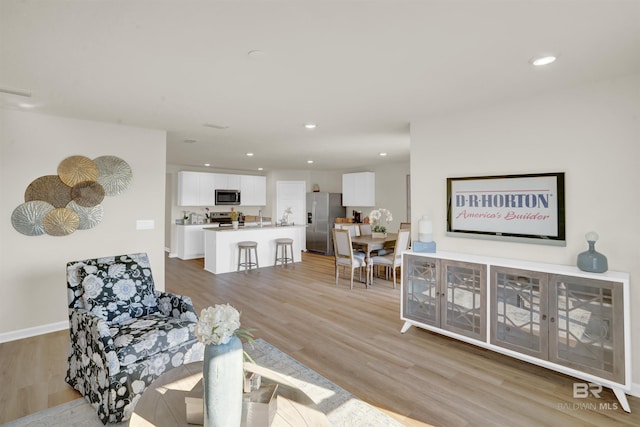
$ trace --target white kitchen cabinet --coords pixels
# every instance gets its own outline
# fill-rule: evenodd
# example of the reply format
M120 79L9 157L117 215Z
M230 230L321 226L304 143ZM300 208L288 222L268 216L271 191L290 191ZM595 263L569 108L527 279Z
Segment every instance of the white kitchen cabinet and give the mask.
M200 202L199 193L199 188L200 172L180 171L178 174L178 206L198 206Z
M241 205L246 206L266 206L266 177L262 176L256 176L212 173L185 171L178 172L178 206L211 206L215 205L215 189L233 190L237 190L241 191Z
M184 260L200 258L204 258L204 228L216 227L218 224L203 224L201 225L177 225L177 257Z
M229 174L221 174L215 173L215 189L228 190L241 190L241 175Z
M199 180L199 206L210 206L215 205L215 174L211 173L202 173Z
M342 185L342 206L375 206L375 172L359 172L355 173L343 174Z
M211 206L215 204L215 174L210 173L186 171L180 171L178 174L178 206Z
M260 176L244 175L240 176L241 206L266 206L266 177Z

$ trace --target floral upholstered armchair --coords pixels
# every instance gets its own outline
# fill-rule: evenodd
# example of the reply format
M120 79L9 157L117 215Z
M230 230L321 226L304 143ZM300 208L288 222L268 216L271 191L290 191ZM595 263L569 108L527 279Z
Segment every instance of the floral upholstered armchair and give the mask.
M155 290L148 257L145 253L132 254L70 262L66 265L71 339L66 381L77 390L93 405L104 424L124 421L128 419L142 393L157 377L174 367L203 359L204 346L197 341L194 333L197 317L190 298Z

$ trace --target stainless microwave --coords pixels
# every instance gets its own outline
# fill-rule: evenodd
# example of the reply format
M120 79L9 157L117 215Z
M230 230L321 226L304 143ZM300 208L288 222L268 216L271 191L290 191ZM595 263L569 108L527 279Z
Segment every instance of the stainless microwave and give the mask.
M239 190L215 190L215 205L240 205L241 199L241 195Z

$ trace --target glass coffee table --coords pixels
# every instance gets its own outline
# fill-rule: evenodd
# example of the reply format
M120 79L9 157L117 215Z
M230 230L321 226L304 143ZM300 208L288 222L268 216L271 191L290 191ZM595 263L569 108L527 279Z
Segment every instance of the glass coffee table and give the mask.
M172 369L161 376L149 386L141 396L129 421L129 427L150 426L164 427L189 426L195 425L187 423L185 398L202 378L203 362L195 362ZM277 411L271 426L282 426L301 425L324 427L330 425L326 415L322 413L308 396L284 377L275 371L250 363L245 363L245 371L255 372L262 376L262 384L277 383Z

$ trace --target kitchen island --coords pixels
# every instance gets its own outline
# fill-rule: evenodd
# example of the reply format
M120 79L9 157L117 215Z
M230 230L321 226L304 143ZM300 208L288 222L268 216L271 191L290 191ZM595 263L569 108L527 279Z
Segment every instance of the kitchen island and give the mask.
M270 226L247 226L234 229L232 227L204 228L204 250L205 260L204 269L215 274L232 272L237 270L238 258L238 250L237 243L241 241L254 241L258 243L257 249L259 265L263 267L273 266L275 262L275 251L276 247L275 240L279 238L293 238L293 254L294 262L301 262L301 251L306 248L306 225L278 226L268 225Z

